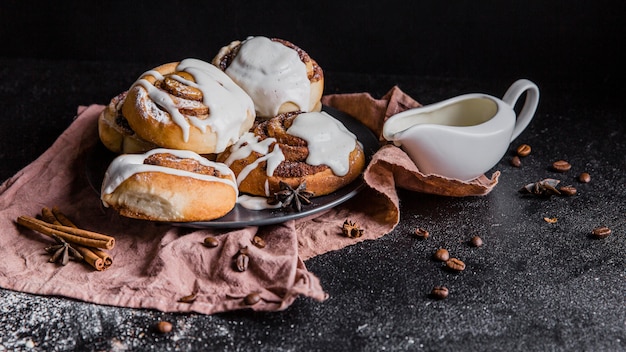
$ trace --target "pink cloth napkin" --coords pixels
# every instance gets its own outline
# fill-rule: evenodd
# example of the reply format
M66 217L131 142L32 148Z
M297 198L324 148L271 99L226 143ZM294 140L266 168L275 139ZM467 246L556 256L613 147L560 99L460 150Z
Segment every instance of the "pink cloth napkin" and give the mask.
M0 185L0 257L0 286L8 289L43 295L60 295L98 304L182 312L193 311L208 314L246 308L257 310L281 310L287 308L298 296L306 296L322 302L327 297L318 278L306 268L304 260L363 241L376 239L392 231L399 221L399 204L396 188L400 187L415 191L452 196L471 196L488 194L497 183L498 171L490 179L483 176L469 183L421 174L402 150L391 145L385 145L374 155L363 176L369 187L347 202L320 215L275 225L232 230L192 229L125 218L102 206L98 196L87 182L84 163L90 149L98 143L97 118L104 107L100 104L80 108L76 119L48 150L26 167ZM36 216L42 208L57 206L81 228L107 234L116 238L116 247L109 251L115 261L106 271L96 271L84 263L71 262L65 266L49 263L44 248L53 242L50 238L16 224L19 215ZM375 99L366 93L334 95L325 96L323 102L354 116L380 136L383 121L393 114L420 104L395 87L381 99ZM355 221L363 230L363 237L351 238L342 235L341 226L345 220ZM240 273L235 267L235 255L246 246L250 260L248 269ZM208 235L216 236L221 243L215 248L207 248L201 244ZM246 304L245 296L257 293L262 299L254 305ZM255 247L251 241L256 234L267 242L264 248ZM197 298L191 303L179 302L180 298L192 294Z

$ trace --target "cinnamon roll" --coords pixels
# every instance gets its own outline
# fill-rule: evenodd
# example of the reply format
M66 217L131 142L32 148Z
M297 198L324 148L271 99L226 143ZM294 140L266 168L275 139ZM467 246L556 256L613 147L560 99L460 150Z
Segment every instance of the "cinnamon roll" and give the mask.
M122 107L122 111L130 126L140 138L164 148L190 150L200 154L218 153L223 151L252 126L255 116L254 105L250 97L223 72L211 64L195 59L186 59L179 62L168 63L146 72L131 87Z
M234 41L220 50L213 60L213 64L219 67L249 94L254 102L257 116L264 118L269 118L285 112L298 111L308 112L321 110L321 99L324 87L324 76L321 67L303 50L289 41L274 38L270 39L260 36L247 38L243 41Z
M238 193L234 174L226 165L210 161L194 152L159 148L140 154L127 154L116 157L106 170L101 191L101 199L105 207L111 207L125 217L157 221L185 222L194 221L206 221L218 218L228 213L236 204Z
M273 118L259 122L249 133L244 134L240 140L226 151L217 156L217 161L225 163L235 172L240 193L269 197L280 191L280 181L284 182L295 188L306 181L306 190L316 196L326 195L348 184L359 177L365 166L365 157L362 146L355 136L340 122L325 112L313 112L305 113L297 111L281 114Z
M125 153L141 153L157 147L155 145L140 138L130 126L122 113L122 106L128 92L124 92L112 98L110 102L105 108L99 116L98 121L98 127L99 137L106 148L118 154Z

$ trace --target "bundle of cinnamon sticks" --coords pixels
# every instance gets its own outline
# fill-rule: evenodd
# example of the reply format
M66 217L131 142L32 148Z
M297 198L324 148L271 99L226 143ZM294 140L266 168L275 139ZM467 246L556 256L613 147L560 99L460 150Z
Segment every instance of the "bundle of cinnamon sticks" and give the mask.
M111 266L113 262L112 257L103 250L113 249L115 245L115 239L107 235L78 228L71 220L56 207L51 208L43 207L41 214L41 219L28 216L18 216L17 223L30 229L53 238L62 240L72 245L75 250L79 252L83 260L95 269L99 271L105 270Z

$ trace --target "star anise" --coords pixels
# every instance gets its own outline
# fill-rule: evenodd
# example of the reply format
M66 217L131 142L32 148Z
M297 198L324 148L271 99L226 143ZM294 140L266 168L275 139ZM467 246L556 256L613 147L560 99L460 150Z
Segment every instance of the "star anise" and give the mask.
M302 209L302 204L308 205L312 203L309 198L315 195L311 192L306 191L306 182L304 182L299 185L295 189L288 184L280 180L279 186L281 191L275 193L274 195L275 199L281 203L283 208L287 208L291 206L293 210L300 212Z
M357 238L362 236L363 234L363 229L359 228L359 226L354 222L347 220L345 220L342 227L342 231L344 235L350 238Z
M83 256L74 248L67 242L60 237L53 234L52 233L52 237L56 240L57 244L45 248L46 252L52 254L51 259L50 257L49 262L57 262L62 265L66 265L71 257L78 261L83 260Z
M541 180L534 183L527 184L527 185L520 189L519 193L524 193L531 194L539 196L544 196L548 197L552 195L560 195L561 193L556 187L560 182L559 180L547 178L548 179Z

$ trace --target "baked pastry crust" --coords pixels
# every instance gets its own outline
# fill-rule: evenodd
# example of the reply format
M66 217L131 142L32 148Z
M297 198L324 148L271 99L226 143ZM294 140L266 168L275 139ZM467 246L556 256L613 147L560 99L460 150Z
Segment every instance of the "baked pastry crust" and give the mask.
M306 162L309 155L309 145L305 139L291 135L287 131L302 112L297 111L281 114L271 119L258 122L249 135L244 136L240 142L217 156L217 161L225 163L232 169L237 177L239 191L253 195L269 197L281 190L279 182L285 182L294 188L306 181L306 190L316 196L328 195L358 178L365 167L365 155L360 143L354 138L354 147L349 154L347 162L348 168L344 175L338 175L326 164L313 165ZM268 147L266 152L253 151L241 158L237 156L238 148L258 140L259 145L264 144ZM267 157L276 152L278 148L285 158L278 163ZM274 169L268 177L268 167ZM253 147L258 150L263 148Z
M104 205L112 208L125 217L155 221L182 222L213 220L227 214L236 204L238 194L233 172L224 165L212 162L192 152L162 149L156 149L141 155L123 155L115 159L106 173L101 194L101 198Z
M306 66L306 76L310 83L310 93L306 104L299 104L293 101L287 101L281 102L279 106L272 106L264 109L260 106L267 104L267 97L257 96L251 91L252 89L248 83L238 79L229 73L228 69L240 53L240 48L247 42L237 40L221 48L216 56L213 58L212 63L231 76L243 89L247 91L255 102L257 118L270 118L279 114L296 111L302 111L306 112L321 111L321 98L323 94L324 86L324 77L323 70L314 59L309 56L307 52L289 41L277 38L269 38L273 42L279 43L296 52L300 60ZM267 67L262 68L270 71L281 64L270 60ZM271 52L254 52L254 56L268 56L274 54ZM280 92L271 91L267 94L280 94ZM256 38L260 37L251 37L246 40ZM269 109L273 111L264 111Z
M213 65L196 59L187 59L180 62L174 62L162 65L144 73L129 90L122 108L123 113L132 129L142 138L160 147L193 151L200 154L218 153L224 150L244 133L250 129L255 118L254 105L249 96L226 75Z
M99 137L105 147L115 153L121 154L124 153L141 153L157 147L157 146L140 138L130 126L122 113L122 106L126 97L127 93L126 91L112 98L109 104L105 108L99 116L98 121L98 125Z

